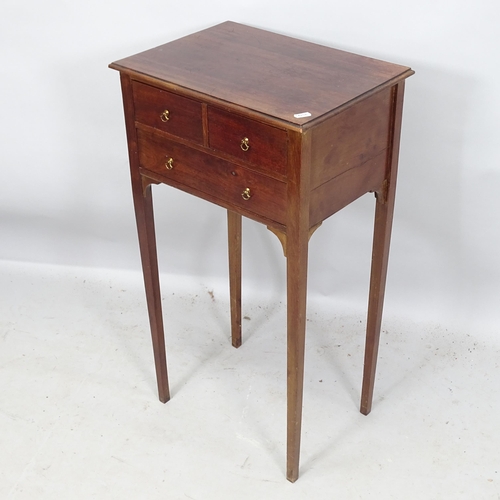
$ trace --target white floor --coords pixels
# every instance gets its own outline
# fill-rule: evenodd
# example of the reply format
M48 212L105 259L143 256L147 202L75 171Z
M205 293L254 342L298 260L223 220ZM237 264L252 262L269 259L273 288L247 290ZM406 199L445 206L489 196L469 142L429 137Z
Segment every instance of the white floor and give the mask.
M500 367L500 339L399 318L385 317L373 412L366 418L358 412L362 365L364 314L313 297L309 304L301 474L295 485L285 480L285 309L282 296L245 296L244 344L238 351L230 346L227 294L224 287L165 276L163 286L172 399L166 406L158 402L142 284L140 273L61 268L1 262L0 271L0 499L188 499L195 500L218 499L500 499Z

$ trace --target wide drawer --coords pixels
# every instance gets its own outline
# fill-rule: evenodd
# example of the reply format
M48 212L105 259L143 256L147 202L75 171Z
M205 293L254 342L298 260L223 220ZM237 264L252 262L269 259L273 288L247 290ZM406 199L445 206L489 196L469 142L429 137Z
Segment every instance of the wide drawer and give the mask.
M134 81L133 84L133 91L136 121L150 126L176 136L201 144L203 141L203 131L202 108L201 103L192 99L184 97L174 93Z
M215 150L226 153L240 160L248 163L263 171L269 171L269 174L276 173L286 177L287 159L287 135L286 131L209 105L208 112L209 146Z
M203 193L229 204L238 206L263 217L284 224L286 215L285 205L286 195L286 183L280 181L246 168L218 158L209 153L197 150L167 139L160 134L138 129L138 149L140 166L161 175L168 184L168 179Z

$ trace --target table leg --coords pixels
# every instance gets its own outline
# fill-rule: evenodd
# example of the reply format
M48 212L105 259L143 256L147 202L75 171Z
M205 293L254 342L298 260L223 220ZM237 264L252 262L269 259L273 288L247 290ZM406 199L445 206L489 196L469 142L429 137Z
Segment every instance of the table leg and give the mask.
M383 203L377 200L376 207L372 261L366 339L364 369L360 412L366 415L370 413L372 405L375 375L377 360L386 280L393 211L393 204Z
M297 480L299 473L299 466L301 431L303 391L305 340L307 283L308 235L308 231L303 231L294 236L290 232L287 236L287 479L293 483Z
M360 412L367 415L371 412L382 316L392 225L395 199L396 185L404 91L404 81L393 87L393 104L391 112L391 133L389 149L388 164L386 179L380 193L377 194L376 204L370 285L368 311L366 340L364 368Z
M135 210L146 295L152 339L159 396L160 402L166 403L170 398L166 360L166 356L161 301L161 296L159 280L154 222L151 185L143 186L142 176L133 176L132 180Z
M241 267L242 245L241 241L242 231L242 216L232 211L228 210L228 240L229 262L230 298L231 324L232 345L237 348L241 346L242 341L241 322Z

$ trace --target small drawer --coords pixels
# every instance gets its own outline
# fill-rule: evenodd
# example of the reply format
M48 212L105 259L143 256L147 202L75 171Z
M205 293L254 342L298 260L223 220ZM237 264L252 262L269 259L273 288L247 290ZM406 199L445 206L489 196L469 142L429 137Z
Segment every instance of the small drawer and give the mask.
M209 153L203 152L164 138L157 133L137 129L138 135L138 142L139 162L141 167L161 175L167 184L170 178L176 187L178 183L210 196L223 202L234 205L271 220L284 224L286 216L285 204L286 196L286 183L280 181L246 168L218 158Z
M137 121L168 133L201 144L203 141L203 131L202 106L200 102L181 96L177 94L134 81L133 84L133 92L135 108L135 117Z
M209 146L215 150L226 153L236 158L252 165L263 171L267 171L286 176L287 160L287 131L214 107L208 106Z

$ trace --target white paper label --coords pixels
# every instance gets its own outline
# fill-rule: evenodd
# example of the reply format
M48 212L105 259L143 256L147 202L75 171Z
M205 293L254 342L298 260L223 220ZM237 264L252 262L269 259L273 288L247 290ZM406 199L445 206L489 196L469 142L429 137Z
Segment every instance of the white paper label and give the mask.
M300 113L294 114L295 119L296 118L303 118L312 116L310 112L302 112L304 113Z

